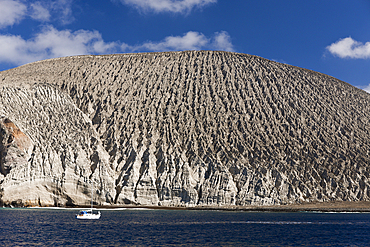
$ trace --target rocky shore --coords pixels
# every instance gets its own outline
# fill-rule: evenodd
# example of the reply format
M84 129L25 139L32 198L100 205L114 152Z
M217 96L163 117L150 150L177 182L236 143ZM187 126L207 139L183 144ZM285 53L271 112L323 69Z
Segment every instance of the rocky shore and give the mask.
M94 205L94 208L100 210L146 210L146 209L153 210L206 210L229 211L261 212L320 212L343 213L370 213L370 202L313 202L311 203L293 204L285 205L263 206L218 206L214 207L206 206L182 207L175 207L153 206L115 205L104 206ZM15 203L6 205L3 205L3 208L32 208L45 209L49 208L58 209L58 207L43 207L26 206L18 202L19 204ZM61 209L72 209L89 208L91 205L79 205L81 206L67 207L59 207Z

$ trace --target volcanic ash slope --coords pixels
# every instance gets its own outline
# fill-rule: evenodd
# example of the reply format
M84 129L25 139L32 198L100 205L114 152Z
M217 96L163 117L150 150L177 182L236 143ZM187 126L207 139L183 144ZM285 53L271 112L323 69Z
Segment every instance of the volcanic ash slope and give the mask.
M179 206L273 205L320 201L370 201L370 94L327 75L243 54L206 51L177 52L69 57L36 62L0 73L0 195L2 204L47 205L76 205L88 204L90 199L91 178L94 182L94 203L104 205L122 204Z

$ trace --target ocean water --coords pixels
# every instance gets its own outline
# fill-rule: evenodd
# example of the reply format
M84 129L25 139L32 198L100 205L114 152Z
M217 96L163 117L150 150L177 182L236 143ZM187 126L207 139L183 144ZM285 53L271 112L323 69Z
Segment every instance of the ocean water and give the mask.
M283 212L237 212L215 211L163 210L101 210L102 216L100 220L76 220L75 215L79 210L63 209L0 209L0 246L370 246L370 213L324 213L302 212L287 213Z

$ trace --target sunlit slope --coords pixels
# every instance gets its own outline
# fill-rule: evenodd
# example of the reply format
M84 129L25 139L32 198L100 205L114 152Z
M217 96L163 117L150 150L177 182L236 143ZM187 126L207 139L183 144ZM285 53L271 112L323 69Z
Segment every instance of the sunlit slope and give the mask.
M295 203L304 201L369 200L370 144L370 95L348 84L326 75L244 54L205 51L178 52L70 57L41 61L0 73L0 113L12 121L39 147L25 154L41 157L37 162L33 161L30 170L40 171L46 163L51 167L45 177L56 177L66 182L56 185L57 181L43 187L51 196L57 194L50 188L59 187L57 203L82 204L89 200L88 179L92 174L98 185L96 202L105 204L178 205L264 205ZM20 174L20 167L13 165L8 174L2 174L3 202L15 200L5 192L15 182L9 178L12 173ZM31 97L44 97L37 92L38 88L51 88L44 96L51 99L47 104L36 101ZM64 98L75 107L75 113L58 102L57 97ZM54 113L47 119L39 116L50 107ZM30 175L14 176L17 182L31 180ZM49 133L59 133L55 142L43 136ZM39 112L29 110L32 103L40 105ZM18 198L31 201L38 198ZM57 96L53 97L47 93L52 91ZM44 185L40 179L36 184ZM25 92L32 96L24 97Z

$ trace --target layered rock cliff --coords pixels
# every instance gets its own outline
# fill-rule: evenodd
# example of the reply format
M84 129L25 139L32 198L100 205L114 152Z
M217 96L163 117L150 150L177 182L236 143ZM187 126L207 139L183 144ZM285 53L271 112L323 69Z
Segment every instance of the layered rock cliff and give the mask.
M94 181L94 204L121 205L125 204L177 206L270 205L318 201L370 201L370 94L327 75L245 54L205 51L178 52L69 57L42 61L25 65L11 70L0 72L0 194L2 203L8 204L16 202L28 205L64 205L89 204L90 198L91 180Z

